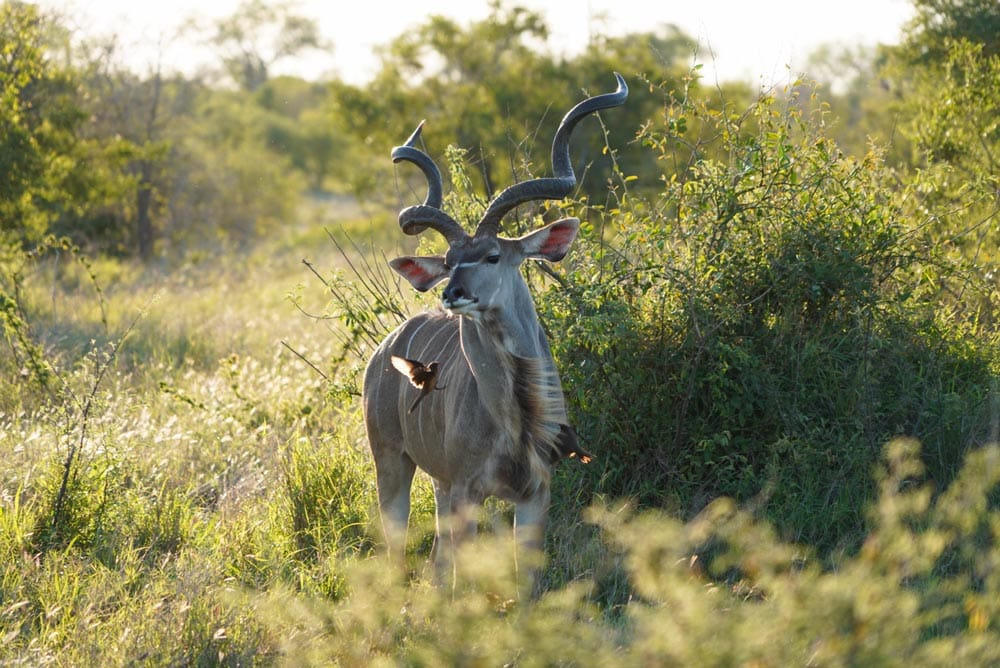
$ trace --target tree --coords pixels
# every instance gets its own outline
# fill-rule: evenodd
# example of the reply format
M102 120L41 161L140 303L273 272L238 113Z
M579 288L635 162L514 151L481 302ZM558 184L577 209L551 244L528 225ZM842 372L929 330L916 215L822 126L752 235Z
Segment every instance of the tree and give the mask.
M59 71L45 58L46 41L50 23L33 4L9 1L0 5L0 175L0 228L7 241L18 241L26 246L38 240L61 211L74 206L74 180L84 176L74 162L80 149L74 133L84 118L74 100L74 85L67 73Z
M267 139L268 126L273 120L273 114L252 103L252 98L244 91L200 89L196 96L171 147L170 162L165 166L163 176L166 240L182 250L200 246L249 242L257 235L270 232L294 218L302 190L301 175L291 167L288 154L283 148L269 145Z
M124 50L118 35L111 35L94 44L82 58L82 75L88 114L90 119L85 131L96 140L117 143L121 157L120 176L128 181L129 194L110 215L116 219L119 231L105 230L100 235L106 247L110 242L121 246L121 252L136 251L141 259L148 260L152 257L157 236L156 207L165 195L163 173L169 163L171 149L184 115L189 113L196 82L164 74L160 61L153 64L145 75L139 75L118 63L116 56Z
M615 120L607 129L607 144L619 152L617 158L628 175L641 176L636 186L655 191L661 186L659 180L651 180L650 175L661 174L666 170L672 175L682 176L694 161L706 159L717 150L718 131L706 124L703 117L679 111L696 100L701 101L716 114L727 113L729 109L745 109L753 97L748 86L741 83L715 83L706 87L700 78L700 68L693 63L697 42L675 25L666 24L653 31L614 37L594 36L588 48L579 56L562 64L562 69L572 73L576 87L597 85L612 70L619 70L629 75L631 90L629 102L616 112ZM666 140L683 147L679 154L687 155L685 161L666 166L662 157L647 149L649 144ZM598 155L604 148L604 138L598 138L600 142L590 145L590 156ZM661 120L671 131L664 136L653 130ZM642 135L646 144L635 139Z
M985 57L1000 54L1000 4L993 0L912 0L917 14L904 29L904 39L899 51L910 64L920 64L941 63L946 59L948 50L946 44L950 41L963 40L982 45L982 53Z
M826 44L809 54L808 75L821 85L821 105L829 108L828 117L833 137L842 151L861 157L866 154L873 145L879 147L887 164L897 166L911 165L913 148L911 142L899 130L900 111L895 92L889 85L884 73L889 47L865 45L838 45Z
M954 278L951 287L957 307L971 323L983 324L996 323L1000 306L1000 224L1000 30L1000 5L993 0L914 0L918 16L907 26L902 43L891 51L887 74L899 98L901 129L916 147L911 173L906 176L911 193L908 212L933 234L940 250L957 254L965 262L965 271Z
M355 155L364 148L353 146L340 124L330 86L287 76L279 76L271 79L254 94L256 103L272 114L265 134L269 146L286 154L294 167L306 175L313 190L323 190L328 177L342 178L347 176L350 161L337 157Z
M220 53L225 69L234 82L247 91L255 91L268 80L271 67L282 59L299 54L305 50L328 48L327 44L320 36L317 23L313 20L293 14L291 2L268 3L263 0L245 0L231 15L215 22L210 41Z
M429 118L426 135L428 144L442 150L450 143L468 150L488 195L497 189L500 177L498 157L510 155L511 146L525 147L523 140L532 136L555 94L551 83L558 81L553 62L530 47L547 39L548 29L540 14L520 7L504 8L500 2L492 2L489 16L465 28L443 16L430 16L426 23L392 41L382 53L382 68L371 88L365 123L386 147L400 142L420 119L413 116L413 108ZM526 160L523 154L510 162Z
M422 25L396 38L383 49L381 67L372 84L364 89L341 86L334 92L346 127L354 128L366 145L388 148L400 143L423 117L427 120L423 136L430 153L440 155L450 143L463 149L481 199L489 198L509 182L549 173L549 137L553 136L560 120L554 100L579 100L614 85L613 70L623 73L631 88L627 105L614 111L616 122L609 127L607 139L599 132L578 133L574 140L575 165L588 173L581 181L585 193L601 202L607 197L607 182L613 168L606 146L620 150L631 167L638 170L654 159L633 140L646 119L663 111L662 91L680 90L695 82L685 79L694 41L673 26L665 26L658 31L617 38L596 37L580 57L558 58L544 49L549 30L540 13L494 1L486 18L463 27L447 17L432 16Z
M78 54L88 121L83 131L88 138L117 147L121 158L117 173L128 186L114 205L89 221L78 221L76 233L86 229L107 250L138 255L145 260L156 254L183 253L196 247L245 242L291 217L302 188L295 166L322 182L331 161L331 149L308 110L321 108L327 96L326 87L285 76L266 81L256 92L206 85L203 79L165 71L157 61L141 74L122 65L117 55L125 50L119 34L100 38Z
M912 94L907 100L912 119L903 128L917 148L920 170L914 177L920 205L945 246L958 249L986 275L993 275L999 287L1000 277L996 272L1000 257L1000 160L1000 54L985 56L983 45L961 41L949 44L946 59L940 68L921 68L912 75Z

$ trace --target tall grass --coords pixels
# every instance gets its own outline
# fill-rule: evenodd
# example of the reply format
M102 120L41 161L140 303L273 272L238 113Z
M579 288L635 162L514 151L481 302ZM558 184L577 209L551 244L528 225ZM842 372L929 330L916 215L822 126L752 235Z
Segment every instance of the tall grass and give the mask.
M110 260L81 262L52 254L19 270L17 312L46 371L45 378L10 359L1 366L14 385L5 388L0 423L0 545L4 554L0 591L4 663L87 665L126 663L239 663L269 655L268 639L255 619L226 602L239 587L293 586L297 591L333 596L344 587L339 559L368 555L372 549L373 478L355 405L330 396L328 384L303 358L325 364L338 350L326 327L302 317L287 297L311 277L301 263L303 253L329 252L312 260L331 266L335 252L321 228L296 244L271 243L242 254L196 259L168 273Z

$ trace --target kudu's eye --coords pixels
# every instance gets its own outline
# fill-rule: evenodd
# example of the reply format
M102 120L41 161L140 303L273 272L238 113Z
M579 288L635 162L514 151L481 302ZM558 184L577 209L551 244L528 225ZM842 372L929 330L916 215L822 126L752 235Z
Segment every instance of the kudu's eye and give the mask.
M486 261L490 264L498 264L500 259L500 254L492 254L486 257Z

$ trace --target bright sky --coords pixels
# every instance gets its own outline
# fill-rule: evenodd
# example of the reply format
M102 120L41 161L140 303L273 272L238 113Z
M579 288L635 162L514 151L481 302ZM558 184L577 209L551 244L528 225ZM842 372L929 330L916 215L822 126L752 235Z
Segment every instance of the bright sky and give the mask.
M705 63L704 75L724 80L741 79L766 86L803 71L808 56L817 45L825 43L897 44L902 24L913 14L911 1L907 0L520 0L516 4L543 12L551 32L549 46L555 53L574 54L586 46L592 33L613 35L653 30L664 24L674 23L700 43L697 61ZM332 42L333 50L283 62L277 70L313 78L331 72L352 83L363 83L378 67L373 50L432 14L445 14L464 24L489 14L487 0L437 0L430 2L387 0L298 0L296 13L317 20L323 36ZM189 17L201 17L201 22L228 15L239 5L239 0L160 0L39 0L38 4L61 10L73 26L85 33L119 33L137 66L153 61L156 44ZM212 56L185 43L165 49L167 65L190 71L196 64L212 62Z

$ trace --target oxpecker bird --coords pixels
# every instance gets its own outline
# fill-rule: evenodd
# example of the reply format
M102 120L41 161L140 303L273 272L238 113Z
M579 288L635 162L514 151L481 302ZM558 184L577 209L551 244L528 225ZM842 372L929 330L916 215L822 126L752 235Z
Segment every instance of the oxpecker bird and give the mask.
M437 379L439 367L437 360L426 365L420 362L397 356L391 356L391 362L395 368L409 379L411 384L421 392L408 410L408 415L412 413L423 398L432 391L445 389L444 386L437 387Z

